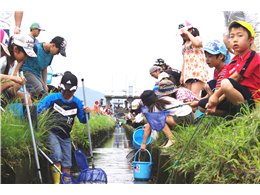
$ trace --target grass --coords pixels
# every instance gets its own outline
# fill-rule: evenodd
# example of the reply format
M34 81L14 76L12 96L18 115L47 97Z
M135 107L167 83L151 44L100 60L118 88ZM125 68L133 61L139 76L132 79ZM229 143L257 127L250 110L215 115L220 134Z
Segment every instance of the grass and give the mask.
M1 159L11 165L17 164L22 159L26 156L32 159L31 155L33 155L32 141L30 131L30 127L27 119L22 120L6 109L6 111L1 113ZM46 111L38 117L38 122L37 129L34 125L34 132L36 143L42 143L44 147L47 133L54 124ZM94 113L91 113L91 118L89 121L91 134L95 134L97 132L101 130L112 128L115 126L115 120L108 116L99 116ZM80 143L86 147L88 143L86 128L86 124L79 123L77 116L71 134L73 139L75 143Z
M170 159L172 166L168 168L170 175L168 182L170 183L174 183L178 173L186 176L194 174L193 183L246 183L260 183L260 111L259 107L251 114L248 110L244 110L245 114L228 121L223 118L210 116L204 117L202 123L198 126L193 125L186 128L179 127L174 133L176 140L175 146L170 148L169 151L172 157ZM194 137L184 153L183 150L187 145L194 131L197 131Z

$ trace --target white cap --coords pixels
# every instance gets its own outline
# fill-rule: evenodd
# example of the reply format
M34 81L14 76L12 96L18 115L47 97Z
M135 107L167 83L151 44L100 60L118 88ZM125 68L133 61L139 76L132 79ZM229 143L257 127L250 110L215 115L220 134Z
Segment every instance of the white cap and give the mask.
M37 57L37 56L33 49L34 47L34 40L28 35L18 34L14 34L16 35L13 35L12 43L16 44L15 45L23 47L24 50L29 57Z
M140 99L136 99L132 101L134 102L131 103L132 110L137 110L140 106L141 100Z
M161 72L158 77L158 81L160 81L165 78L169 78L170 77L169 74L168 74L165 72Z

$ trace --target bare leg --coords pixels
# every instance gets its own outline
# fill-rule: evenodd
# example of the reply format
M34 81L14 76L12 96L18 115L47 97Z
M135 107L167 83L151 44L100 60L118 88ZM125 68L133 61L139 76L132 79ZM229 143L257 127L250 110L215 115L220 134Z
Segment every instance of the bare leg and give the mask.
M200 98L200 94L201 90L203 90L205 84L201 81L197 81L197 82L191 84L191 89L190 90L199 98Z
M223 91L226 97L232 104L236 105L240 104L244 102L244 98L242 94L233 87L233 86L228 79L223 79L221 83L221 88Z
M146 147L146 142L148 138L151 133L151 128L149 124L148 123L144 125L144 136L142 141L141 150L141 151L145 151Z

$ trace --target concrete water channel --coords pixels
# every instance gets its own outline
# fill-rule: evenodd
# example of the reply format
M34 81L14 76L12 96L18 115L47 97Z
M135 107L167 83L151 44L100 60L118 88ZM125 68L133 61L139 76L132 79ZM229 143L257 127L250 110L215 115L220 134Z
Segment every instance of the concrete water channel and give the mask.
M123 184L136 184L140 183L145 184L149 182L147 181L138 181L134 180L134 178L131 161L130 163L126 157L128 153L132 150L134 150L130 147L131 145L131 140L127 140L124 128L119 126L117 126L111 138L107 140L105 144L103 146L99 148L95 148L93 152L94 154L94 163L96 168L100 168L104 170L107 175L108 183L108 184L112 183Z

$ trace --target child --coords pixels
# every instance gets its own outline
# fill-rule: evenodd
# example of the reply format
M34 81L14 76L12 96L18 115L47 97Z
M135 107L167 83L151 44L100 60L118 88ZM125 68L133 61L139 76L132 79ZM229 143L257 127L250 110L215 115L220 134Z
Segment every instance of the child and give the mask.
M172 107L174 107L182 104L183 103L173 98L165 96L160 98L156 95L154 91L150 90L145 90L141 95L140 97L144 105L147 106L149 112L158 112L163 110L169 108L169 112L162 130L168 139L163 146L163 148L167 148L173 145L174 143L173 136L171 130L172 129L178 124L191 124L193 121L193 115L191 107L187 105L182 106L175 108L170 109ZM148 137L151 133L151 127L148 118L148 123L144 125L144 135L141 147L142 152L146 149L146 141ZM156 130L160 131L161 130L155 129Z
M1 75L0 73L1 85L0 89L2 96L1 96L3 107L14 100L20 98L24 103L24 92L18 91L21 87L26 81L26 79L22 78L17 75L9 74L11 73L10 69L16 65L16 63L21 64L28 56L33 58L37 56L33 50L33 40L28 36L30 35L16 34L9 39L5 32L0 28L1 49L2 49L6 52L1 52ZM28 94L27 96L29 105L32 105L31 98ZM8 48L7 46L8 43Z
M206 83L202 92L202 96L203 98L198 102L199 108L202 112L205 112L205 107L209 96L212 95L213 91L219 88L222 80L225 78L226 70L227 65L230 59L230 56L225 44L217 40L215 40L207 43L204 49L207 63L210 68L214 68L214 76L213 80L209 81L207 85Z
M242 21L232 21L229 26L229 33L230 43L233 49L236 54L228 66L227 65L226 79L223 79L221 83L221 87L213 93L208 102L206 106L207 110L206 112L210 114L223 114L229 111L229 109L246 101L251 108L255 107L255 103L259 103L260 99L260 61L260 56L256 52L249 49L254 42L255 33L253 27L249 23ZM220 106L224 104L228 104L225 106Z
M53 59L54 56L60 53L62 56L66 57L66 46L67 44L65 39L61 37L57 36L50 41L50 43L39 43L35 45L35 49L37 54L37 58L28 58L24 63L22 67L23 72L24 70L24 75L27 80L26 86L29 92L34 99L40 99L46 95L48 94L47 79L47 68L51 63Z
M179 25L180 34L183 39L182 51L183 57L182 72L181 70L180 84L184 85L190 90L198 97L200 96L200 92L203 88L204 84L207 82L208 78L208 67L206 63L204 52L202 47L202 43L201 38L200 38L198 29L195 28L187 21L182 24Z
M78 84L77 77L68 71L63 74L60 85L61 92L55 93L50 94L43 99L37 106L37 112L38 114L47 109L49 109L51 116L53 120L49 121L51 127L52 127L47 138L47 145L51 152L50 157L57 167L61 168L64 173L70 174L70 169L72 165L71 158L71 145L70 134L74 121L76 115L81 123L86 123L86 117L85 113L89 113L91 109L87 106L83 108L82 102L78 98L74 96ZM60 175L58 171L53 168L53 175L54 183L57 184L60 182Z

